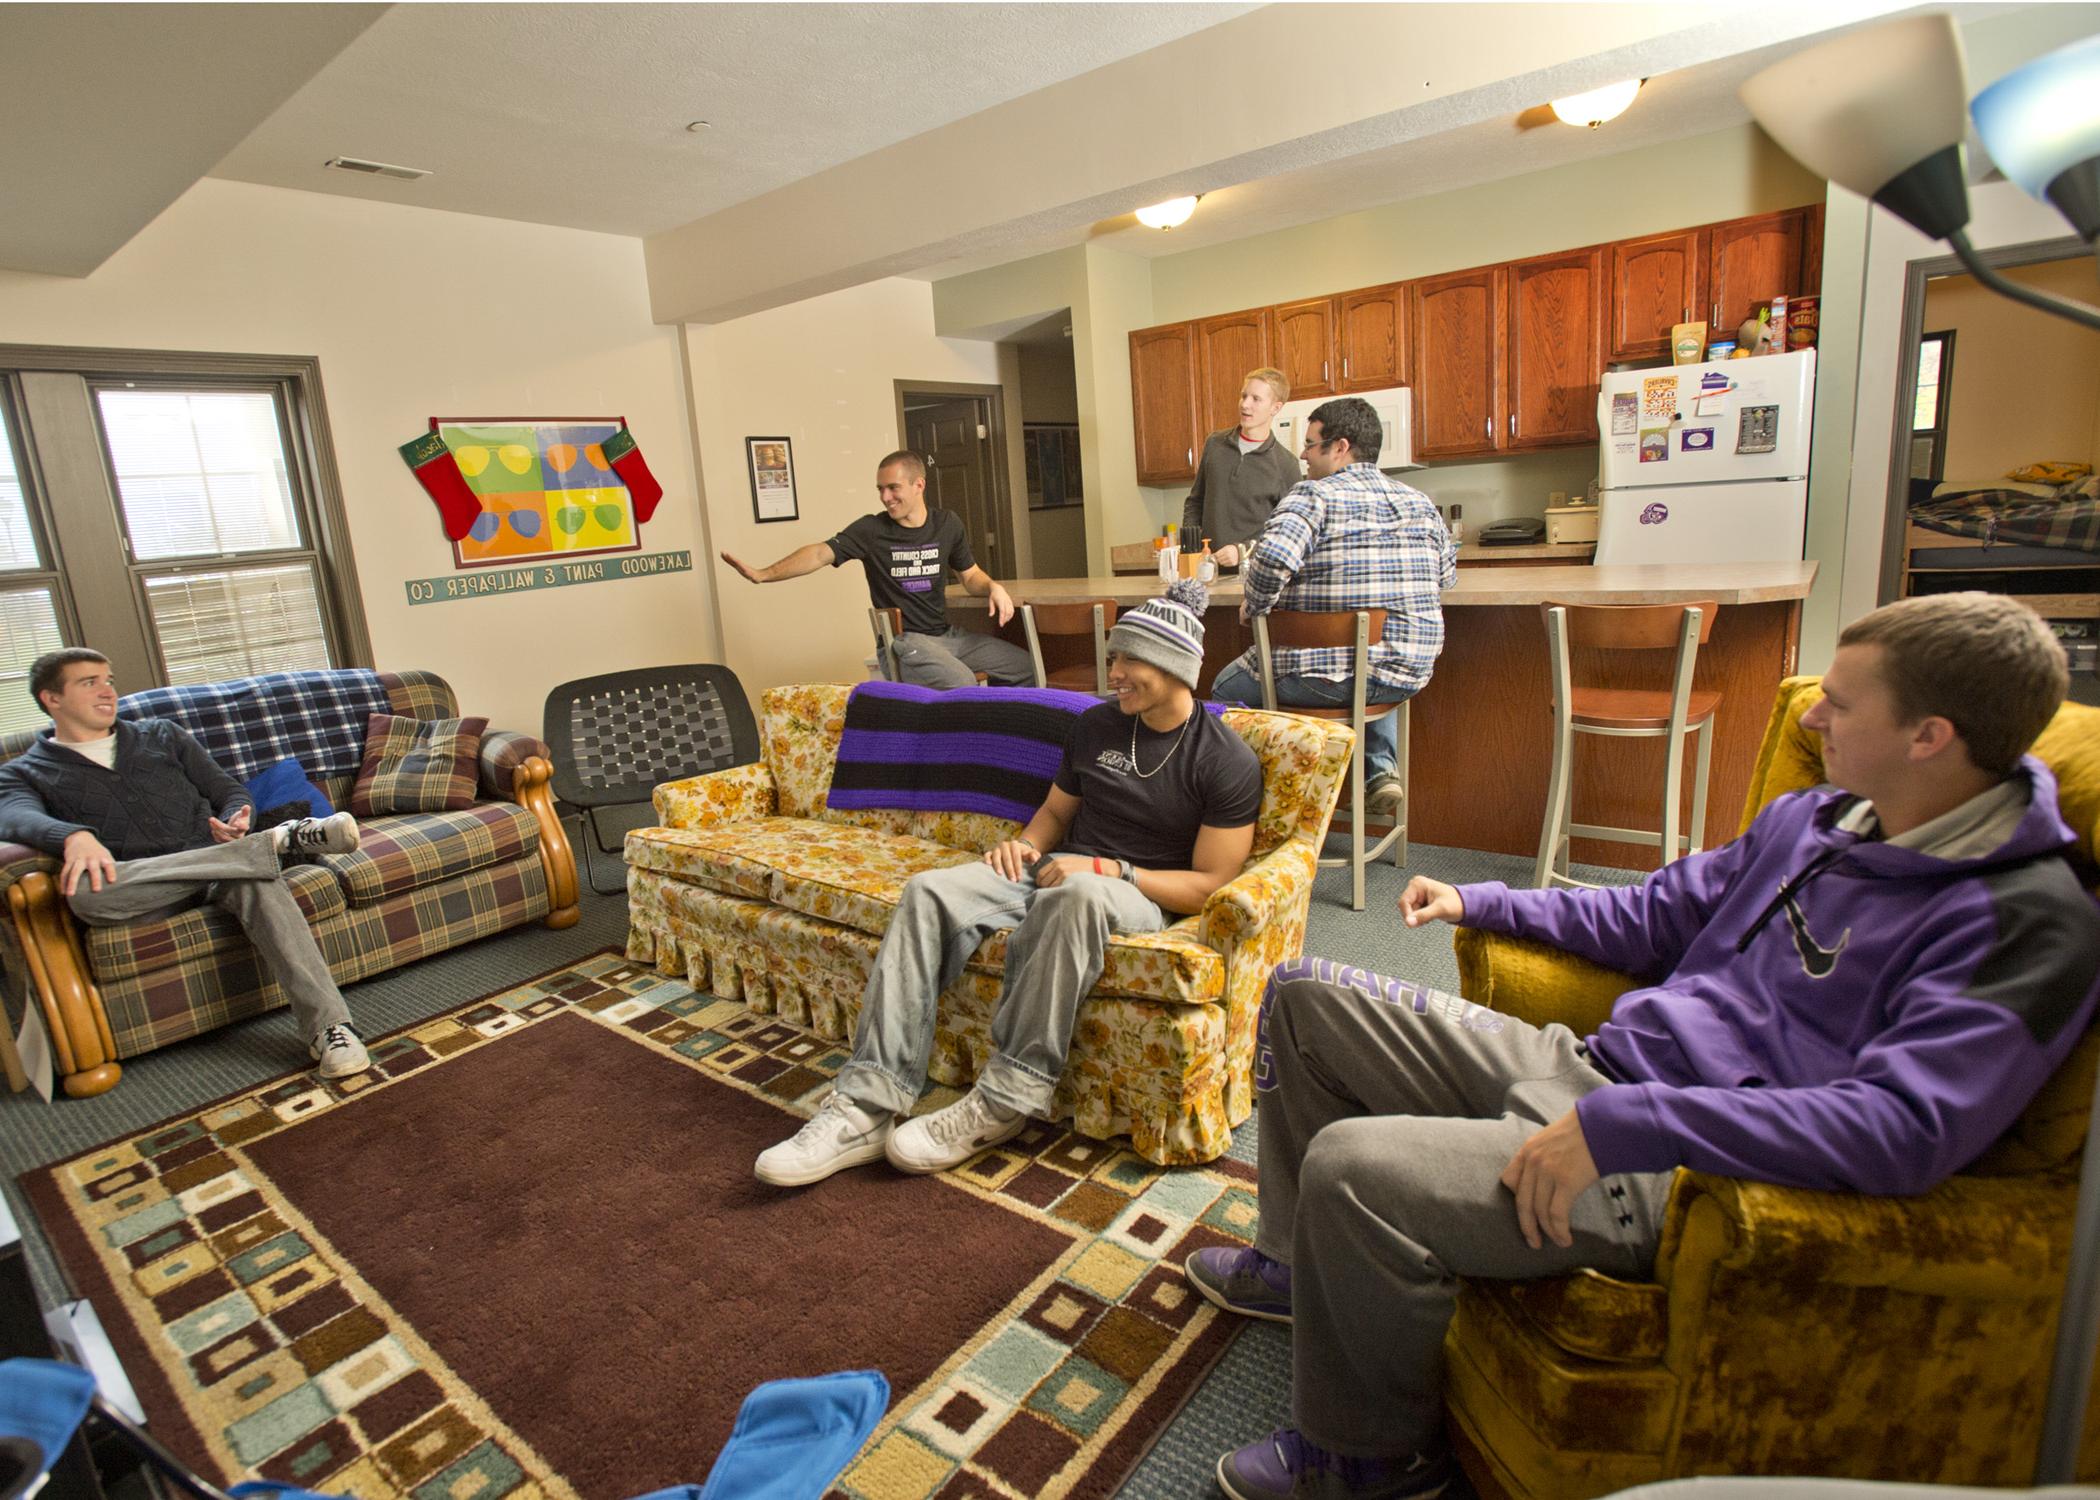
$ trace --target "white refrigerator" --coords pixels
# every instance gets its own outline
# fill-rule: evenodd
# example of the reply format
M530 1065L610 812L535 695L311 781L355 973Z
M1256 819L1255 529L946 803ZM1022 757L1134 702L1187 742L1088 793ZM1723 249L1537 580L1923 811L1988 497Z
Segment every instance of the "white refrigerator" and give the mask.
M1602 440L1596 565L1793 560L1803 556L1815 351L1605 374L1599 391L1599 428Z

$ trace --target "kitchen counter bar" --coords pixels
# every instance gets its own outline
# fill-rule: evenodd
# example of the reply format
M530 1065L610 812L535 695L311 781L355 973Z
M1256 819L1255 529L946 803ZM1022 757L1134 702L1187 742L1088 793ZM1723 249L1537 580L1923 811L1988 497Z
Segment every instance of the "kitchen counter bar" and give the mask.
M1716 721L1705 847L1734 837L1777 684L1796 670L1801 609L1817 565L1806 562L1609 567L1513 566L1462 570L1444 597L1446 644L1432 681L1412 702L1409 839L1535 857L1542 821L1552 734L1546 645L1538 605L1545 600L1601 604L1681 603L1711 598L1721 605L1710 641L1700 654L1695 685L1724 694ZM1660 824L1663 743L1584 736L1577 739L1574 822L1649 829ZM1127 609L1159 594L1157 578L1112 576L1070 579L1027 579L1005 583L1017 603L1107 598ZM1241 585L1230 576L1211 586L1201 688L1252 643L1252 630L1238 619ZM1668 653L1576 653L1577 680L1606 687L1667 686ZM1656 850L1578 839L1575 860L1648 870L1656 865ZM953 586L946 595L951 621L965 628L988 629L984 602ZM1051 667L1091 660L1091 648L1076 640L1045 640L1045 660ZM1018 620L999 633L1024 644ZM1691 779L1689 751L1683 792L1688 816Z

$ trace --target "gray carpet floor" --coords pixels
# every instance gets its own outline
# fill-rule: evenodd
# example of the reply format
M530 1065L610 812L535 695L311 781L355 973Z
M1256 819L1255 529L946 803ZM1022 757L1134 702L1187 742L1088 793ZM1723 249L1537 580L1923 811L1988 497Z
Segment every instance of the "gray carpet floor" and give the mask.
M0 1097L0 1186L23 1233L39 1296L48 1307L66 1299L66 1288L15 1182L15 1176L276 1076L306 1061L288 1019L281 1011L125 1062L120 1086L99 1098L44 1104L32 1093ZM1383 863L1367 871L1366 911L1351 911L1347 868L1323 869L1315 888L1306 950L1451 991L1458 986L1448 927L1407 929L1394 908L1407 879L1418 873L1455 884L1494 879L1520 886L1529 880L1529 859L1415 844L1404 871ZM1216 1494L1212 1469L1219 1454L1288 1422L1290 1378L1289 1330L1272 1324L1250 1323L1120 1492L1124 1500L1174 1500ZM564 932L525 927L363 982L346 993L362 1029L372 1036L431 1017L604 948L625 943L625 896L584 893L582 921ZM1236 1132L1231 1156L1256 1161L1256 1120L1251 1119ZM1578 878L1617 883L1636 878L1624 872L1577 867Z

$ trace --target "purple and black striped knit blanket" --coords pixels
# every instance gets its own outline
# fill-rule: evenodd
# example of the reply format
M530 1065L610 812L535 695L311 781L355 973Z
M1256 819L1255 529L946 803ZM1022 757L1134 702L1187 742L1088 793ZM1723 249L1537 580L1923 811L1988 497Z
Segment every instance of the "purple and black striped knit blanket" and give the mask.
M1061 762L1065 740L1078 716L1101 701L1091 695L1052 689L974 687L942 691L875 680L857 685L849 698L828 805L837 808L981 813L1025 823L1045 801Z

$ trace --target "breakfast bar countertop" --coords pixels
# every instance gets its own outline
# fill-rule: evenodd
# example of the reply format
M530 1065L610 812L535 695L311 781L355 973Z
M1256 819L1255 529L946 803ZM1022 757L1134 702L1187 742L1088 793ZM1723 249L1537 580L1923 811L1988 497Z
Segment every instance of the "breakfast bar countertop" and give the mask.
M1502 567L1460 570L1454 586L1441 595L1444 607L1535 605L1549 599L1602 604L1683 603L1707 598L1725 606L1802 600L1807 596L1816 575L1815 561L1659 565ZM1155 577L1111 576L1001 580L1016 604L1106 598L1128 608L1159 595L1162 586ZM1213 606L1239 604L1243 590L1237 578L1229 575L1208 586ZM975 600L959 585L951 585L946 596L950 609L967 609Z

